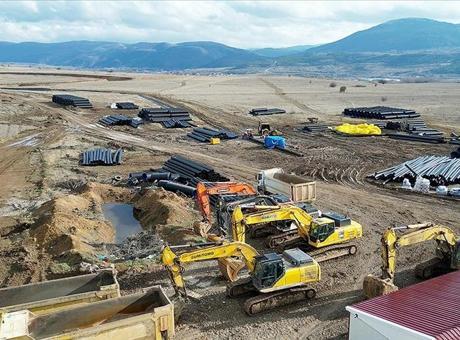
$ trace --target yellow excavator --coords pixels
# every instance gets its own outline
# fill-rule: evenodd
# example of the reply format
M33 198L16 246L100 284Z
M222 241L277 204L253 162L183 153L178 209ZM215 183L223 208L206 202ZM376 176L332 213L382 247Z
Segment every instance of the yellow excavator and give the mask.
M393 283L395 272L397 250L402 247L419 243L431 240L435 240L437 244L436 251L436 258L422 264L416 266L415 272L418 277L425 279L448 271L460 269L460 241L453 231L448 227L440 225L435 225L431 223L424 223L390 228L386 230L381 239L382 277L377 277L370 274L364 279L363 286L364 295L368 298L387 294L399 288Z
M246 233L257 234L257 230L274 234L268 237L266 242L268 247L280 251L293 246L298 246L304 248L320 262L343 256L356 254L357 249L356 245L352 244L343 245L362 236L362 226L358 223L337 213L325 213L323 217L313 218L301 208L293 205L282 205L278 206L261 206L255 207L255 212L244 213L240 207L235 207L232 217L232 235L234 241L245 242L246 238Z
M227 297L237 297L251 293L256 296L248 298L244 304L244 310L248 315L252 315L281 306L316 297L316 291L311 285L319 281L321 277L321 271L318 262L299 249L293 249L287 250L281 254L269 253L261 255L250 245L240 242L224 242L224 243L193 250L179 254L174 253L174 247L166 246L162 251L161 260L168 272L177 295L187 298L187 292L183 276L184 269L182 264L190 262L225 259L235 257L242 258L249 272L249 276L238 280L227 285Z

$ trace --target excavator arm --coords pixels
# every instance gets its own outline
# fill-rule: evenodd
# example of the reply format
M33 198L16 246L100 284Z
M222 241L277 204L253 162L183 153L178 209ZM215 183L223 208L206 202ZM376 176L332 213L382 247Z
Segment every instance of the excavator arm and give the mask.
M170 276L171 281L175 289L178 294L185 297L187 296L186 289L183 277L183 264L185 263L203 261L225 259L235 256L241 257L250 272L254 271L254 258L260 254L251 246L247 244L239 242L232 242L219 245L212 246L199 249L177 255L170 246L165 246L162 252L161 261L166 268Z
M257 224L274 222L277 221L293 220L297 224L299 233L307 235L313 219L310 215L304 212L301 208L295 206L288 205L284 206L255 206L254 209L261 211L252 212L248 214L243 214L241 207L235 207L232 217L232 234L234 241L245 242L246 226Z
M386 230L381 239L382 275L380 278L373 275L367 275L363 283L363 287L364 295L369 298L386 294L399 289L393 282L395 271L397 250L402 247L419 243L431 240L437 240L437 246L438 256L442 255L442 260L448 260L450 269L457 269L460 261L459 244L458 238L450 228L443 226L429 223L417 224L390 228ZM400 231L407 231L400 235Z
M239 182L210 182L210 186L206 186L205 182L199 182L197 185L197 200L199 208L202 214L204 219L206 223L211 223L211 211L209 195L239 194L240 195L256 195L257 193L255 189L250 185L245 183Z
M457 239L453 231L448 227L427 223L422 224L410 225L399 227L389 228L384 234L381 241L382 243L382 275L384 279L388 278L393 280L395 272L396 262L396 252L398 248L423 242L431 240L436 240L440 244L447 244L451 255L453 254L457 241ZM408 232L399 236L397 232L402 230L408 230Z

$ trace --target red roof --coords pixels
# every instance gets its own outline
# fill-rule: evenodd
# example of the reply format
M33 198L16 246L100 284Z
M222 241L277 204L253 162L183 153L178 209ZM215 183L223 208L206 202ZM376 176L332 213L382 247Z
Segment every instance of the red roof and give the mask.
M441 340L460 339L460 270L410 286L389 294L358 303L351 307L385 320Z

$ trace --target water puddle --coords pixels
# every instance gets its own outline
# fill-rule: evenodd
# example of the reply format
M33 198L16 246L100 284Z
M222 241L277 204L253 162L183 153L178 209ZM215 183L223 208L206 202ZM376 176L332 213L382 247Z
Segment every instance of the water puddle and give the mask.
M107 203L102 206L102 210L105 218L112 223L115 229L116 233L115 239L116 243L121 243L128 237L143 230L138 220L134 217L133 212L133 204L117 203Z

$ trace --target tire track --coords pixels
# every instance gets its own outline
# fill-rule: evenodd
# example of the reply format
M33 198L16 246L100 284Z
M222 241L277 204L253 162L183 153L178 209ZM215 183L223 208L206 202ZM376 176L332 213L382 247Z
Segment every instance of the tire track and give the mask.
M282 88L279 87L272 82L264 78L259 78L260 80L275 91L275 94L287 102L294 105L295 106L301 110L305 111L311 114L322 116L323 116L323 113L308 106L293 98L289 96L284 92Z

